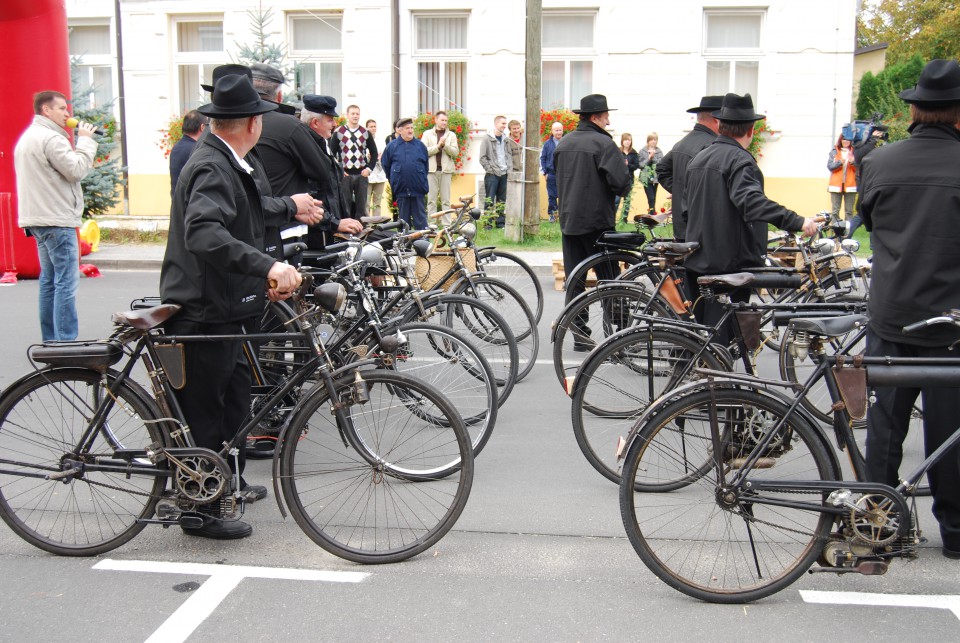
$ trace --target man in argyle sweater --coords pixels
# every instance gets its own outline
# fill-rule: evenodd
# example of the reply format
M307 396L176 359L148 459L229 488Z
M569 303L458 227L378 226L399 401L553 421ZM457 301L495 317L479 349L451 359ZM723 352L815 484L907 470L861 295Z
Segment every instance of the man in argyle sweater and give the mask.
M360 108L355 105L349 105L346 112L347 123L334 131L334 137L337 143L336 150L344 170L342 189L349 206L348 216L357 219L367 215L368 187L368 178L376 164L378 156L375 140L360 123Z

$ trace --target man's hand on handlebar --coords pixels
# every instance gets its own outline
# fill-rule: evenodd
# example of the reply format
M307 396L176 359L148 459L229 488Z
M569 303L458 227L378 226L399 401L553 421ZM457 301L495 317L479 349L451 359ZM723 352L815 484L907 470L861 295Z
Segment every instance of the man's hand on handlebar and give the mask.
M268 285L267 296L270 301L277 301L284 300L290 297L301 282L302 278L298 270L294 267L288 264L280 262L275 262L271 267L268 273L267 278Z
M815 217L811 218L805 219L801 232L802 236L807 237L813 237L820 230L820 224L826 220L825 217Z
M337 232L348 234L358 234L363 230L363 226L361 222L357 220L349 218L342 218L338 226Z

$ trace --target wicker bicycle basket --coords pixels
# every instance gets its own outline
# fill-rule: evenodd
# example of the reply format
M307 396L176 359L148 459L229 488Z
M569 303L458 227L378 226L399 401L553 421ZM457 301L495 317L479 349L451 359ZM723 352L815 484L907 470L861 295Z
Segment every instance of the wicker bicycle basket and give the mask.
M434 252L427 258L417 257L415 264L415 274L423 290L431 290L437 288L448 290L462 276L456 273L441 283L440 282L455 264L455 259L451 251L445 252ZM459 248L458 251L465 267L471 273L476 272L476 257L473 248Z

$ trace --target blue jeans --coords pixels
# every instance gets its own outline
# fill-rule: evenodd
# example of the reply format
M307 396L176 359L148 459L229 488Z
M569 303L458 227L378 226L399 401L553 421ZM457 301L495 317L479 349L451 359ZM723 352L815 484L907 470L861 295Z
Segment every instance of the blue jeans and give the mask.
M546 189L548 197L548 214L551 216L556 216L558 209L558 187L555 173L548 173L546 176Z
M42 341L65 341L76 340L78 333L78 319L76 307L76 295L79 283L79 247L76 228L60 227L30 227L30 232L37 241L40 266L39 291L39 311Z
M419 196L405 197L396 197L398 209L399 218L411 225L413 230L425 230L428 226L425 204L424 195Z

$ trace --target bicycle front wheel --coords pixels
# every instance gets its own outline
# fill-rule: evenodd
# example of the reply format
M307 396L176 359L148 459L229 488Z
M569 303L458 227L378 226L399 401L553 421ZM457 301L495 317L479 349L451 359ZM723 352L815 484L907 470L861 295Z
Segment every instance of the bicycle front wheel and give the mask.
M340 426L330 410L329 391L319 385L298 409L281 447L280 466L281 484L285 501L297 523L313 541L332 554L359 563L388 563L401 561L423 552L441 539L457 521L469 497L474 469L470 441L459 415L446 398L419 380L400 373L379 370L361 371L369 400L357 399L353 377L341 378L335 386L349 420L346 426Z
M696 390L669 403L642 428L627 450L620 487L621 517L630 542L646 566L671 587L700 600L722 603L744 603L779 592L800 577L813 563L828 539L833 516L819 511L763 503L762 495L779 502L801 502L818 506L825 498L821 495L784 490L749 493L727 486L748 457L788 411L788 405L768 395L746 389ZM775 481L839 479L839 473L821 436L802 418L792 415L762 452L754 470L758 478ZM689 482L671 493L649 493L651 483L685 479ZM711 410L716 410L717 433L722 450L720 471L714 464ZM701 476L691 479L690 472L702 469L705 462L712 465Z
M481 248L476 251L478 266L484 274L495 277L503 281L516 290L529 305L537 323L541 320L543 309L543 293L541 284L535 272L524 260L513 254L501 251L495 248Z
M128 471L114 456L115 449L141 449L164 444L153 403L139 385L129 381L115 388L112 376L84 369L56 369L41 371L15 384L0 400L0 516L17 535L38 548L58 555L89 556L111 551L129 541L146 526L140 520L152 517L166 480L148 462L133 461ZM109 396L114 402L88 448L80 452L79 444L98 406ZM79 473L62 479L46 479L61 470L66 461L83 463ZM108 459L117 471L102 470Z

